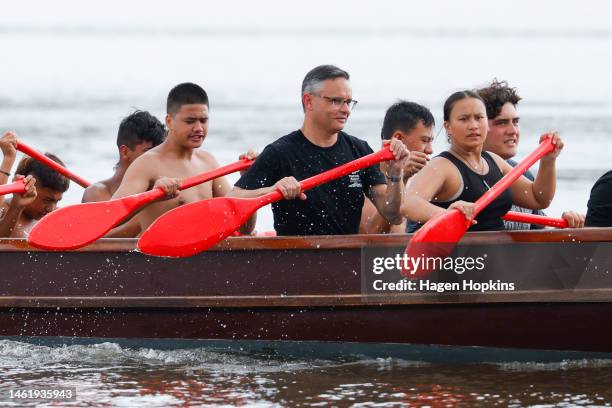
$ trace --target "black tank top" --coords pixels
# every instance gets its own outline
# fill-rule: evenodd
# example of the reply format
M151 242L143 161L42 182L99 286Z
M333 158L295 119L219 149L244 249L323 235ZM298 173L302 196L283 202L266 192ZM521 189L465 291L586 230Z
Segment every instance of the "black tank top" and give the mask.
M449 152L445 151L438 155L447 159L453 163L458 169L461 175L463 182L463 189L458 197L450 201L442 202L436 202L432 201L432 204L446 209L453 203L457 201L475 202L491 187L503 177L501 170L488 152L482 152L482 156L487 162L489 169L488 173L484 175L480 175L473 171L462 161ZM469 231L480 231L503 230L504 224L501 217L509 211L512 205L512 198L510 190L507 189L479 213L476 219L478 223L470 227ZM407 227L407 232L415 232L422 224L412 222L408 222Z

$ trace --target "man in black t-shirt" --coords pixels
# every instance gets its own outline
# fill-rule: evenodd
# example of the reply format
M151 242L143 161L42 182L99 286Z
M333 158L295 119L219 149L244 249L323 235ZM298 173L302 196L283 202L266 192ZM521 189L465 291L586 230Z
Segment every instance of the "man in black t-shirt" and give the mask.
M588 208L585 225L589 227L612 227L612 171L609 171L597 180L592 189L588 203Z
M302 104L305 115L302 128L280 138L266 147L252 166L237 182L230 195L236 197L257 197L279 189L285 199L272 205L275 229L279 235L318 235L357 234L365 194L388 221L397 225L403 220L399 211L403 192L402 174L404 162L409 154L404 145L397 140L391 142L391 149L395 157L389 164L386 176L381 172L378 165L360 170L312 189L305 193L301 191L298 181L318 174L373 152L367 143L342 131L350 114L351 109L356 103L352 96L348 73L334 66L325 65L314 68L306 76L302 84Z

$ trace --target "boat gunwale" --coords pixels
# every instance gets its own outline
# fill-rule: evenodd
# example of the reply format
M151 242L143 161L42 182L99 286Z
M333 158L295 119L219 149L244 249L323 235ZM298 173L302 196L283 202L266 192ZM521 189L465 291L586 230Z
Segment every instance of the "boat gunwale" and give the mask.
M368 246L402 246L408 243L413 234L374 234L362 235L353 235L271 237L231 237L213 247L210 251L270 250L283 250L346 249L358 249ZM461 242L463 244L494 244L527 243L537 242L544 243L563 242L572 243L612 241L612 228L593 228L578 229L503 231L474 232L466 233ZM103 238L85 247L72 251L57 251L66 253L79 252L115 252L136 251L137 238ZM0 243L0 252L51 252L30 246L25 239L11 238L1 238Z

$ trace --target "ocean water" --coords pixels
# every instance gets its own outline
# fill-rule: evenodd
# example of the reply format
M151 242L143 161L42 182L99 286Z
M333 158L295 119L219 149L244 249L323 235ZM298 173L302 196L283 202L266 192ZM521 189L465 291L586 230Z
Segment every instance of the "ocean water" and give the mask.
M548 213L555 216L568 209L585 212L590 189L597 178L611 168L609 156L612 151L612 85L609 75L612 59L612 31L608 20L612 7L606 1L572 2L542 2L436 1L422 4L385 1L333 3L318 0L306 3L232 1L215 4L192 1L167 2L111 1L91 4L64 0L51 2L22 1L4 5L0 14L0 131L12 129L31 146L58 154L74 172L92 181L108 178L117 159L115 140L119 120L135 109L149 110L163 120L166 94L178 82L193 81L207 89L211 100L211 126L204 148L216 155L220 163L229 163L250 147L261 151L265 145L301 126L300 84L305 73L317 64L334 63L350 72L356 106L345 130L368 141L374 149L380 144L380 128L386 108L398 99L414 100L431 108L440 127L442 102L453 91L484 85L493 78L503 79L519 89L522 132L519 157L535 149L540 133L558 129L567 144L558 161L558 189ZM609 361L583 360L544 365L532 363L450 366L389 359L304 360L199 350L127 349L111 343L88 346L47 347L0 340L0 390L18 386L63 384L78 387L80 401L75 406L404 406L609 406L612 402L612 372ZM266 208L259 213L257 230L272 230L272 214ZM83 190L73 183L62 204L79 203ZM437 152L447 147L442 132L433 146Z
M185 407L208 406L309 407L339 406L366 407L472 407L489 406L512 407L536 406L541 407L563 407L578 406L603 407L612 405L612 360L571 360L554 363L484 363L459 365L435 364L391 358L370 359L357 356L333 359L301 359L242 352L222 352L205 349L158 350L146 348L126 348L113 343L103 343L86 346L75 345L52 348L5 340L0 342L0 395L19 388L76 388L76 401L43 405L28 400L13 405L5 400L5 406L60 406Z
M315 65L331 62L349 71L357 105L346 127L347 132L367 140L375 149L380 143L380 128L386 108L398 99L415 100L431 108L440 127L442 101L455 90L478 87L495 78L505 79L524 96L519 108L522 119L521 156L535 148L540 133L558 129L567 144L558 162L558 193L548 212L554 216L569 208L585 212L591 185L610 167L608 155L612 148L612 86L608 75L612 57L612 30L602 16L611 8L606 2L594 2L591 8L547 2L492 6L477 0L470 8L441 0L419 9L382 2L376 7L358 1L350 12L336 5L322 17L314 9L296 10L280 3L267 3L256 9L247 2L231 3L207 10L196 2L181 2L189 12L173 10L163 19L157 7L126 6L114 1L91 12L74 2L60 1L52 13L44 3L13 5L0 20L0 79L0 130L14 129L31 146L56 153L77 173L92 181L108 178L117 159L115 140L119 120L135 109L149 110L163 120L167 91L181 81L195 81L208 91L211 102L211 127L204 146L224 164L235 160L239 154L251 148L261 151L265 145L301 126L300 84L305 73ZM81 201L82 190L74 184L66 194L65 204ZM270 210L262 210L257 229L272 230ZM437 152L447 147L443 131L434 145ZM471 17L470 24L456 19L456 12ZM113 19L113 10L122 17Z

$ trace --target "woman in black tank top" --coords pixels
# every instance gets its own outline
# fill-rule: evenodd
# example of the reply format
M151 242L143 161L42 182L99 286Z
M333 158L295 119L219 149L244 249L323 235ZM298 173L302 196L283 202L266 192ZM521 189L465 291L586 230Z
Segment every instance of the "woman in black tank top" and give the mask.
M472 91L456 92L448 98L444 106L444 124L450 144L450 148L433 159L418 173L411 179L402 208L403 215L414 222L407 223L410 233L433 216L448 209L458 209L470 220L473 215L473 203L502 178L512 167L497 155L482 150L488 130L488 124L485 105L480 96ZM504 230L504 225L501 217L509 211L513 202L527 208L538 209L546 208L554 196L556 182L555 167L555 160L564 144L557 134L546 134L541 137L552 137L557 149L542 159L537 179L532 182L523 176L480 212L469 231Z

